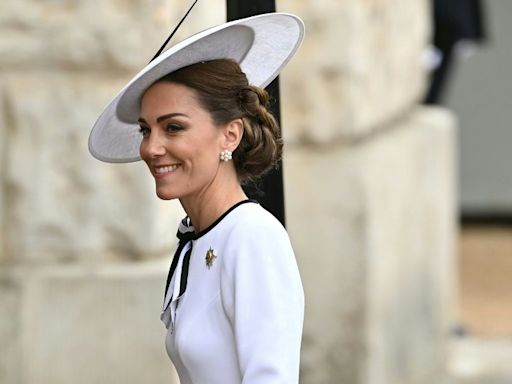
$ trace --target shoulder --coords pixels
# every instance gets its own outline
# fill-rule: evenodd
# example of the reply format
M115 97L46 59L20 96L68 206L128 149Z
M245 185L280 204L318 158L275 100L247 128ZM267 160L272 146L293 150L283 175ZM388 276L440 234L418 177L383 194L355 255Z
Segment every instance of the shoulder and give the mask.
M262 234L268 236L289 238L286 231L280 222L269 212L259 204L254 202L248 202L237 207L230 216L225 229L229 236L252 237Z
M288 291L292 290L298 292L299 297L302 290L298 268L293 249L287 233L281 223L270 213L258 204L248 204L236 208L236 213L231 216L228 224L229 230L225 232L225 246L220 257L221 261L222 274L221 281L224 286L223 292L228 292L236 286L238 291L252 290L259 293L263 289L261 285L263 281L269 289Z
M224 250L225 254L224 262L232 266L242 262L247 266L254 264L261 266L268 264L295 263L295 257L289 237L286 231L282 225L272 214L256 203L247 203L238 207L230 215L229 220L225 224L224 237L223 241L225 245Z

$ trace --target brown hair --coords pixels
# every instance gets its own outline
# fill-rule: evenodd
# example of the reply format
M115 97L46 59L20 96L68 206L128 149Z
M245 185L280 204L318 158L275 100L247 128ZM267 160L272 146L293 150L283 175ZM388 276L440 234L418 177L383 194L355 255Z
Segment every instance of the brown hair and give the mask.
M279 127L273 115L268 111L269 103L268 93L264 89L249 84L246 76L237 62L229 59L221 59L197 63L180 69L164 77L158 81L170 82L188 86L196 91L199 103L211 114L214 123L218 125L226 123L235 119L241 118L244 125L244 132L240 143L233 155L233 160L238 177L241 183L253 180L262 175L276 165L282 154L282 141Z

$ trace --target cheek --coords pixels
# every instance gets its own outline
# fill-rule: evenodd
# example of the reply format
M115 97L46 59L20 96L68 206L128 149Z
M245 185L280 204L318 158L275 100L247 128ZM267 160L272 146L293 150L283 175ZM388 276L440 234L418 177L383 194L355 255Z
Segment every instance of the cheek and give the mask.
M203 151L195 151L190 155L189 159L186 163L193 174L197 175L201 175L205 176L212 172L216 165L213 157L211 151L205 150Z
M187 171L191 178L191 180L201 183L207 183L214 178L218 171L219 162L217 158L211 147L202 151L196 151L188 163Z
M214 140L210 140L202 138L201 140L196 140L193 144L188 147L188 157L193 166L199 166L203 167L210 168L217 165L218 154L216 142Z
M147 164L147 152L146 147L147 147L144 141L142 141L139 147L139 154L142 160L144 160Z

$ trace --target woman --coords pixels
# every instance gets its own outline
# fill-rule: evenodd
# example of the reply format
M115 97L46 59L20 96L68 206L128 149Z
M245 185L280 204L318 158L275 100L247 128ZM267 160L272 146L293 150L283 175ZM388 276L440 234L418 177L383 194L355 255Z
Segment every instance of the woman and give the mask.
M137 113L140 158L144 160L155 180L157 196L164 200L179 199L187 215L178 231L179 244L170 268L161 318L167 327L166 348L177 370L182 384L220 383L224 384L297 383L304 303L302 288L294 255L286 232L279 222L256 202L248 199L241 186L246 181L255 179L274 166L281 154L282 145L278 125L267 109L268 95L260 86L250 85L248 78L260 78L260 85L271 81L296 49L302 37L302 22L292 15L269 14L226 24L189 39L159 61L164 66L147 68L118 95L97 122L90 139L91 152L103 161L130 161L133 143L126 139L127 132L118 131L119 137L104 137L121 123L133 125L133 107ZM271 35L277 48L268 45ZM234 55L233 51L244 51L245 55ZM141 83L141 77L150 77ZM242 71L240 63L249 73Z

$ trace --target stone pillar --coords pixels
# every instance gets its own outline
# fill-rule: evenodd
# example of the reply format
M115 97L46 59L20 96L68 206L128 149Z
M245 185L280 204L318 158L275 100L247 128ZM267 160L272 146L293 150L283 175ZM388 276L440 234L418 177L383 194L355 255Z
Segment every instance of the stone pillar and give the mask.
M183 215L178 202L162 203L155 195L153 182L143 164L107 164L96 161L87 152L87 139L91 127L105 105L137 71L146 64L190 5L188 1L141 0L71 1L49 2L23 0L2 2L0 6L0 128L0 342L0 382L25 384L177 382L164 347L165 329L159 319L164 286L178 221ZM199 4L172 44L189 34L225 21L224 1Z
M0 96L0 263L6 258L5 239L5 224L4 226L5 212L4 189L4 185L2 181L2 175L5 173L4 162L6 147L6 141L5 114L3 109L4 105L3 100ZM2 87L2 80L0 77L0 87Z
M299 260L306 292L306 322L302 357L303 383L434 383L443 370L446 337L452 320L454 271L453 246L454 228L453 169L453 121L443 110L419 109L388 132L360 145L325 148L302 146L288 148L286 158L286 177L289 229Z
M305 43L282 77L283 93L282 101L285 142L284 166L288 229L297 253L306 293L306 314L303 344L301 382L305 384L417 384L442 382L448 331L454 319L455 293L455 265L454 242L456 226L455 203L455 121L448 111L417 106L424 90L425 74L422 57L429 35L429 3L424 0L345 1L337 2L307 0L299 2L283 1L280 8L303 15L308 29Z

